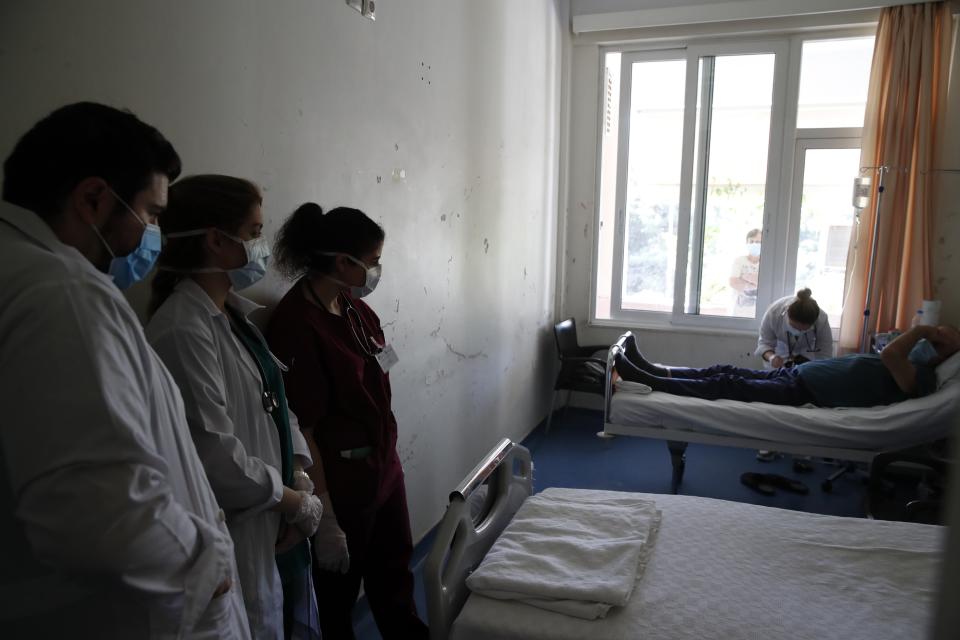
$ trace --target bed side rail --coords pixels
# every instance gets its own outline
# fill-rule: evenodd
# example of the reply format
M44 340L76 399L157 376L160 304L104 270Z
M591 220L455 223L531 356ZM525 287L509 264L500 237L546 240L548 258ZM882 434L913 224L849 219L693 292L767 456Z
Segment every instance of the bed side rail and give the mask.
M517 445L508 438L502 438L498 444L486 454L480 462L450 494L449 499L451 504L457 496L464 500L478 487L484 483L496 470L501 463Z
M613 391L613 381L612 377L616 356L625 351L625 344L629 336L633 335L628 330L609 348L607 356L604 387L604 424L609 423L611 406Z
M450 501L445 514L438 527L435 541L425 561L423 570L431 640L447 640L453 623L469 595L465 580L478 565L526 498L532 493L533 467L529 449L503 438L466 477L450 495ZM487 511L480 522L474 522L470 507L471 495L482 485L495 492Z

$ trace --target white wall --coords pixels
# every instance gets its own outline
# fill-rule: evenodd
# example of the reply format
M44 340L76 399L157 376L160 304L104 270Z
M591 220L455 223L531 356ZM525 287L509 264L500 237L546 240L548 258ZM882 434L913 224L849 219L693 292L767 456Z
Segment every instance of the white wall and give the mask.
M290 212L303 201L358 206L383 224L387 233L382 284L369 300L381 317L402 361L393 372L394 408L400 426L399 449L406 471L414 534L420 537L441 515L449 491L501 435L520 439L545 416L555 358L551 332L554 309L561 55L569 18L568 0L461 2L398 0L379 3L376 23L364 19L341 1L178 0L171 2L116 0L5 1L0 9L0 96L4 116L0 129L0 153L5 158L16 139L36 120L61 104L86 99L127 107L165 133L184 158L185 173L217 172L249 177L264 187L266 231L271 236ZM278 299L288 285L273 279L255 289L252 296L268 302ZM136 306L143 306L143 288L131 295Z
M948 123L942 139L940 168L954 171L936 173L936 197L935 202L936 224L932 238L934 298L942 300L941 322L960 323L960 250L957 245L960 238L960 41L957 37L955 28L953 56L948 97Z
M560 291L561 316L575 316L584 338L592 342L612 342L626 327L588 326L592 264L596 239L595 218L597 134L598 127L600 50L604 34L575 37L572 49L570 157L562 214L566 219ZM757 338L752 335L723 335L704 333L639 329L641 348L652 358L666 363L700 365L727 362L744 366L756 366L760 363L753 355ZM935 295L943 300L942 321L957 324L960 318L960 253L955 248L960 231L960 173L940 175L939 182L945 193L935 208L933 259ZM960 84L954 64L949 106L944 165L960 169ZM631 34L628 30L609 36L620 43ZM767 21L760 26L769 30L774 29L775 21ZM725 28L735 32L739 27L732 23ZM676 36L681 29L671 29L670 34ZM633 31L633 38L639 37L641 32Z

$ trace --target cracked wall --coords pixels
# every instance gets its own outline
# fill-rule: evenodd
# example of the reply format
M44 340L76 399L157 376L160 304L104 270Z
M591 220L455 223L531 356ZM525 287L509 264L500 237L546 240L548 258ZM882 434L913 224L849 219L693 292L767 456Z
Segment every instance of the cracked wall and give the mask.
M262 186L267 237L303 201L360 207L386 228L383 280L370 299L401 359L391 373L414 535L421 536L441 517L449 492L500 437L522 438L545 416L556 361L551 330L554 310L561 46L567 37L568 11L566 1L455 3L418 0L380 4L375 22L367 21L341 2L222 0L165 3L52 0L44 3L5 3L0 11L0 91L4 108L0 147L5 158L19 134L52 109L70 101L94 100L129 108L165 133L184 158L184 173L219 172L251 178ZM250 296L270 305L289 285L271 274ZM143 286L131 291L131 302L142 311L147 296Z

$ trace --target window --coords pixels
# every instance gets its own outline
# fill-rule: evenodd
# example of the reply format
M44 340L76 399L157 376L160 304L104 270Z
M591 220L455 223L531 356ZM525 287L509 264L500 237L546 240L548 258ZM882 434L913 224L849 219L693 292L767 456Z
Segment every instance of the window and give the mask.
M594 318L752 330L770 302L803 286L810 288L837 328L841 309L847 247L853 223L852 182L859 172L859 148L873 44L873 36L801 35L753 41L710 43L648 51L607 50L604 55L598 191L598 223Z
M848 148L809 148L808 143L801 144L797 166L799 226L797 240L794 280L801 287L810 287L818 303L829 316L831 327L838 328L842 306L844 280L849 239L854 220L854 210L852 202L852 180L847 176L859 174L860 151L858 138L847 140L830 140L831 144L842 145L846 144Z

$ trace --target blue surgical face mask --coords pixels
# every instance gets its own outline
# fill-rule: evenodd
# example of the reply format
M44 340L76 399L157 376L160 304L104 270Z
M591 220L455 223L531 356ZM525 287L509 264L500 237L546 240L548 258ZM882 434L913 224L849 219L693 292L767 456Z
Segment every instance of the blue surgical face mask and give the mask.
M934 346L926 339L920 339L914 346L908 355L909 361L915 365L927 365L940 356Z
M243 240L220 231L227 237L243 245L247 261L245 265L238 269L229 270L228 275L235 289L240 290L250 287L265 276L271 253L270 247L265 238L257 238L249 240Z
M760 256L761 252L761 244L757 242L748 242L746 246L747 252L749 256L756 257Z
M234 269L224 269L215 267L186 269L177 269L176 271L184 273L203 273L226 272L234 289L241 290L250 287L265 276L271 253L270 247L265 238L260 237L248 240L244 240L214 227L214 230L244 247L246 259L244 266ZM170 239L202 235L206 234L207 228L166 234L165 238Z
M132 252L125 256L116 256L95 225L90 225L112 258L108 271L117 287L122 290L127 289L135 283L145 278L152 269L160 254L162 242L160 229L157 225L145 223L133 209L111 189L109 190L124 207L144 228L139 244Z

